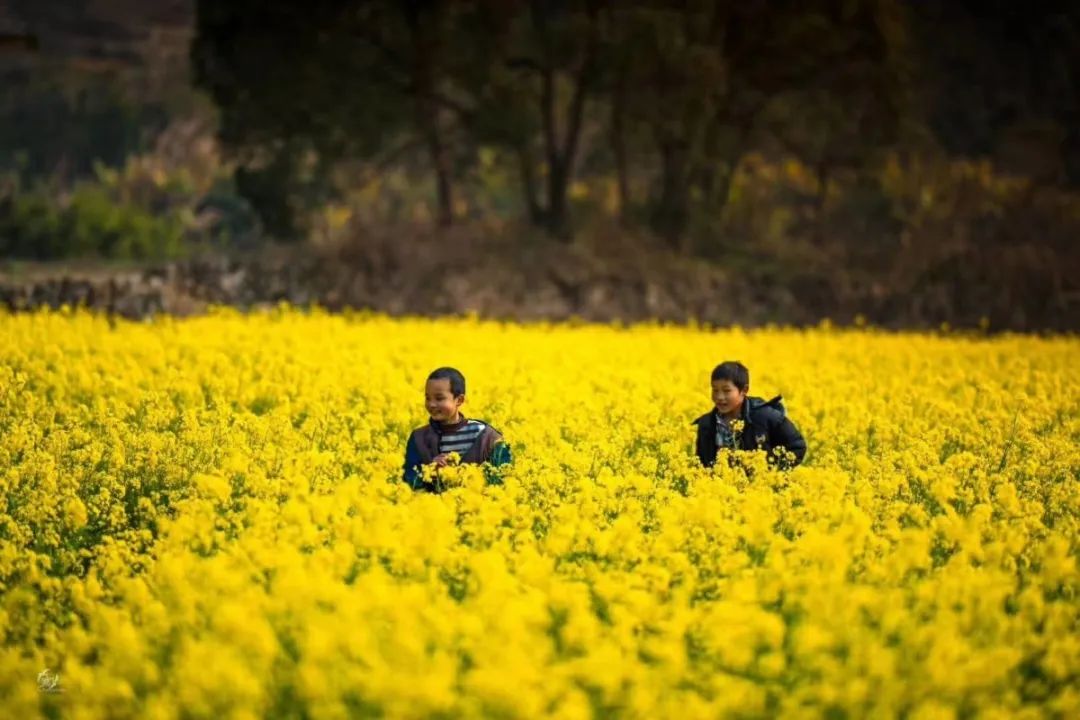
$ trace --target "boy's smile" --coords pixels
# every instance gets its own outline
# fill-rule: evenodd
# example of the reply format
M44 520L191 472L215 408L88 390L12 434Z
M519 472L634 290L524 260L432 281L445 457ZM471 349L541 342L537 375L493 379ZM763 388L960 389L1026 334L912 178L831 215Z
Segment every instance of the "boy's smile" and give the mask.
M737 418L741 412L742 406L746 396L746 392L738 389L730 380L716 380L712 383L712 398L717 411L726 418Z
M460 408L465 399L465 395L454 396L450 386L450 380L444 378L428 380L425 389L425 407L432 420L445 424L453 424L460 421Z

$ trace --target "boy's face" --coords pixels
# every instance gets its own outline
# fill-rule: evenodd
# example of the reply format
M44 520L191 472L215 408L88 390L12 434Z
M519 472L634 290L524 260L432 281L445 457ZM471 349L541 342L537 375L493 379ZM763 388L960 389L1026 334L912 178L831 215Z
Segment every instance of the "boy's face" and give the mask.
M425 405L430 417L434 420L442 423L456 421L459 416L459 410L465 399L464 395L454 396L450 386L450 379L428 379L425 389Z
M730 380L712 380L712 399L717 409L721 415L734 415L738 413L746 396L746 392L738 389Z

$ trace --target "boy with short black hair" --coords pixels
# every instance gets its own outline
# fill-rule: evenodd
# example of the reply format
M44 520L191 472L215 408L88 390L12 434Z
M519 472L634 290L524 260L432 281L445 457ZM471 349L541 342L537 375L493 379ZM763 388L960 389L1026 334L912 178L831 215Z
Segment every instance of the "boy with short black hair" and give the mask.
M715 463L719 448L750 450L761 449L766 451L769 463L787 469L803 461L807 448L805 439L787 416L780 395L768 401L758 397L748 397L749 385L749 371L741 362L727 361L717 366L711 374L712 396L715 409L693 421L697 426L696 453L703 465L708 468Z
M407 441L402 479L415 490L439 491L438 483L424 482L422 466L431 464L437 469L445 467L451 462L451 453L457 453L461 463L487 463L494 467L512 463L511 449L498 431L483 422L465 418L460 409L465 401L466 383L462 373L451 367L441 367L432 372L427 379L425 390L425 405L430 417L429 424L414 430ZM488 474L488 482L498 483L496 475Z

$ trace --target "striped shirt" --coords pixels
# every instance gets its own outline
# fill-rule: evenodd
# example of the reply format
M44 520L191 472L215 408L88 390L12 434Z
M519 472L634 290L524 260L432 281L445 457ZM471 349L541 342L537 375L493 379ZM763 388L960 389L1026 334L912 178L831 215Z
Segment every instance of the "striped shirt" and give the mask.
M487 426L483 423L475 420L467 420L462 427L454 431L439 435L439 454L456 452L463 456L475 443Z

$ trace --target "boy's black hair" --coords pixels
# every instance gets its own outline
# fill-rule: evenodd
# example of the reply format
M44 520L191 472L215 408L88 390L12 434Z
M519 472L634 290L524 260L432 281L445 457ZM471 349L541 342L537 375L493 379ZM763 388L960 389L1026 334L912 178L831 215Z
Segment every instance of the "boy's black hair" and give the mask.
M466 391L466 382L462 373L455 368L447 367L441 367L431 372L427 380L436 380L445 379L449 381L451 391L454 397L464 395Z
M736 388L742 392L747 392L749 388L749 373L748 368L738 361L725 361L714 368L711 375L711 381L726 380L732 383Z

